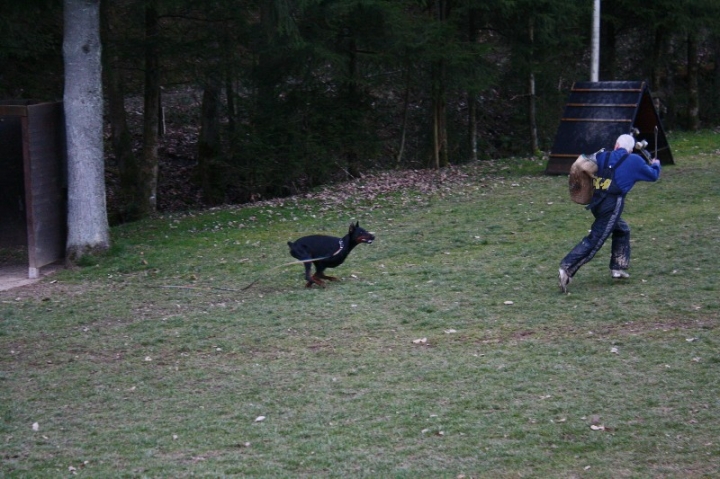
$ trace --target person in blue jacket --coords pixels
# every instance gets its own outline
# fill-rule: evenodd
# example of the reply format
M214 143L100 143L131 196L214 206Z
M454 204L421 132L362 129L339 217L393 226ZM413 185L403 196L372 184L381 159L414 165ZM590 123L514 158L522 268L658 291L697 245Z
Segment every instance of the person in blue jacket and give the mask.
M624 205L625 197L637 181L655 181L659 178L661 169L660 162L656 157L649 164L639 155L632 153L636 141L631 135L625 134L618 137L613 151L604 152L597 155L598 170L593 181L594 190L592 199L588 207L595 218L588 235L569 252L560 263L559 276L559 285L563 292L567 293L568 285L581 266L590 261L600 249L608 238L612 236L610 267L612 278L620 279L629 277L628 269L630 261L630 227L621 217Z

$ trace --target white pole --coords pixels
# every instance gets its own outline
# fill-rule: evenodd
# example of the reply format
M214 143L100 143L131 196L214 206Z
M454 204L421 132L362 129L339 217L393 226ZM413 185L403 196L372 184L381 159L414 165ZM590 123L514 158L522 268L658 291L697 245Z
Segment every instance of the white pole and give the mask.
M593 11L593 18L591 54L591 67L590 76L592 82L599 82L600 48L600 18L601 0L594 0Z

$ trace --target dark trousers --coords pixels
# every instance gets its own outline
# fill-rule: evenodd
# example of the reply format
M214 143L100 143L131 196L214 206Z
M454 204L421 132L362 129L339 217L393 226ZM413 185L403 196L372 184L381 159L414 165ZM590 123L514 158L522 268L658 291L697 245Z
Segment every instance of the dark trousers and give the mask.
M579 268L591 260L600 249L608 238L612 236L612 245L610 265L610 269L617 270L623 270L628 269L630 260L630 229L627 223L620 218L624 205L624 196L608 194L590 209L595 219L588 235L570 251L560 264L572 278Z

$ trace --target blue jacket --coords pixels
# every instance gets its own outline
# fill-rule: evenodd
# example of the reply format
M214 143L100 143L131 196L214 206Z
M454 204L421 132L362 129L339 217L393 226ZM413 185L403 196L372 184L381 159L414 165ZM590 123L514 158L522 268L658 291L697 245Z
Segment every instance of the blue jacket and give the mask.
M615 185L621 190L623 195L628 193L637 181L645 181L654 182L659 178L661 169L660 165L648 165L642 157L636 154L631 153L615 172L614 181ZM609 160L610 165L614 165L623 156L628 152L623 148L617 148L619 149L608 152L610 156Z

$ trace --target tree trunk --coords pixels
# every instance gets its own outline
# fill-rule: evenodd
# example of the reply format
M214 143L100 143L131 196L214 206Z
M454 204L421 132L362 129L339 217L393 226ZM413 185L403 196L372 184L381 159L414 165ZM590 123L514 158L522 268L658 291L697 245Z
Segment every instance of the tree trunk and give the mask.
M534 71L534 60L533 56L534 40L534 25L531 17L529 25L529 40L530 44L529 73L528 91L529 103L528 116L530 132L530 145L531 155L535 155L539 150L539 145L537 129L536 95L536 85Z
M688 106L687 110L688 122L688 129L696 132L699 128L699 94L698 79L699 75L698 50L698 37L696 32L689 32L687 39L687 55L688 77Z
M449 162L447 147L446 110L446 100L445 81L446 67L443 59L432 62L432 83L431 87L432 91L431 99L432 103L433 144L432 167L437 168L447 166ZM438 0L435 6L435 11L433 14L436 21L443 23L447 21L450 11L450 3L446 0Z
M661 27L655 28L652 56L652 64L651 91L656 92L661 91L663 75L665 71L666 62L663 61L665 50L666 29Z
M273 6L273 2L269 1L260 2L260 27L264 35L257 40L263 45L257 57L254 74L256 91L255 98L255 106L258 116L263 117L268 115L269 106L274 104L277 100L275 93L275 83L279 77L275 75L275 66L273 60L273 50L271 47L272 42L277 29L277 20Z
M476 162L478 159L477 114L477 107L478 95L472 91L467 90L468 116L468 135L469 161ZM477 33L478 29L478 15L476 9L471 9L468 13L468 42L475 43L479 41Z
M231 138L235 136L236 128L236 118L235 95L233 84L233 71L230 62L228 62L225 68L225 80L226 108L228 120L228 133Z
M536 155L539 151L539 145L537 125L536 91L535 76L532 70L529 75L529 110L528 115L530 134L530 145L531 155Z
M104 175L103 136L103 108L99 0L64 0L64 28L63 51L65 73L64 102L67 141L68 205L68 220L67 259L72 261L90 252L107 249L110 243L106 207L106 197Z
M125 108L123 83L118 70L118 56L113 37L114 12L111 7L112 3L108 1L101 1L101 29L103 40L103 68L105 77L106 93L108 104L108 118L110 125L112 150L116 159L120 182L120 220L124 222L138 219L138 200L137 195L138 161L132 150L132 138L128 127Z
M670 63L666 64L665 97L665 103L666 111L663 120L663 124L666 130L672 130L676 128L678 121L678 103L676 99L675 91L676 87L675 82L675 73Z
M604 22L601 27L602 33L600 41L602 45L600 55L601 62L600 69L600 79L603 81L611 81L616 79L617 69L617 36L615 26L612 22Z
M220 87L216 81L210 79L204 90L201 111L201 121L198 145L198 167L200 175L200 179L204 200L210 204L220 204L224 198L224 189L221 180L222 174L218 169L217 161L220 153L220 123L219 119L220 99Z
M712 84L713 85L712 92L712 119L717 123L720 119L720 33L712 35L712 42L714 54L714 74Z
M446 110L444 77L445 67L444 63L441 59L433 64L432 97L433 125L433 148L432 167L436 168L440 168L448 165L447 139L446 120Z
M348 124L356 133L361 126L361 108L359 98L360 94L358 86L357 69L358 62L356 41L353 38L349 43L347 52L348 72L348 77L345 83L344 93L345 97L344 102L347 108L351 113ZM351 135L347 138L345 147L346 151L347 172L351 178L356 178L360 176L360 168L357 145L350 141Z
M143 126L143 145L142 158L139 170L140 174L138 183L139 193L139 212L141 217L148 216L157 210L158 154L159 124L160 92L160 76L158 39L159 33L158 15L156 7L156 0L152 0L146 7L145 14L145 30L146 34L145 57L144 121Z
M468 93L468 134L470 154L470 161L475 163L478 159L477 122L477 96L472 93Z
M405 89L403 97L402 123L401 128L401 136L399 149L396 160L396 167L400 168L403 163L404 151L405 147L408 123L409 113L410 87L411 79L411 67L408 63L405 73L406 76L405 81Z

